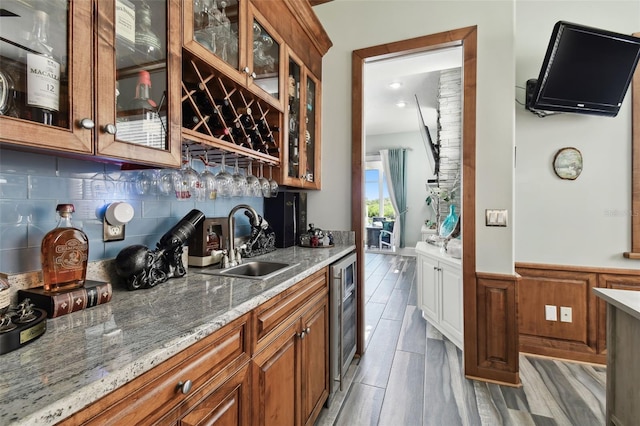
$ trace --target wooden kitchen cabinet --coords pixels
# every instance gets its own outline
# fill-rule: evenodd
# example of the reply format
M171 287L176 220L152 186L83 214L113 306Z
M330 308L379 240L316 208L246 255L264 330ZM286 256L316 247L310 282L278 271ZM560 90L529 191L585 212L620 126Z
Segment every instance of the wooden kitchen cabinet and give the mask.
M178 167L181 161L180 102L174 98L180 94L180 3L176 0L147 2L135 0L48 2L33 3L33 7L19 0L7 0L2 6L26 21L18 24L18 30L2 25L2 71L17 69L24 79L16 78L16 105L24 105L30 88L37 87L26 78L26 59L33 50L30 46L32 36L23 30L31 27L30 21L44 12L49 16L48 48L39 48L41 52L50 52L54 62L59 63L58 108L48 107L53 117L48 124L35 122L38 114L29 113L34 108L24 108L26 112L0 116L0 141L29 148L52 150L64 153L87 154L116 162ZM145 90L140 89L140 82L144 82Z
M256 335L256 352L252 362L253 398L253 418L257 425L300 425L313 424L328 396L328 303L327 270L324 269L297 284L280 297L267 303L255 311L254 320Z
M426 242L419 242L416 247L417 262L418 302L424 318L457 346L461 349L463 348L463 294L461 266L459 260L440 254L438 247L428 246Z
M292 50L288 48L287 57L288 83L285 91L287 96L287 108L285 116L286 129L284 133L281 168L282 184L289 186L310 189L321 189L321 164L320 157L321 151L319 118L320 104L320 82L295 54Z
M283 0L233 0L226 2L207 0L192 0L183 3L183 40L184 49L183 76L187 83L183 88L183 114L196 117L184 123L183 135L187 141L231 152L277 166L275 179L282 185L308 189L320 189L321 158L320 131L321 61L331 43L307 2ZM250 107L252 117L237 130L237 134L225 135L219 130L211 130L206 112L191 112L199 108L191 98L199 90L205 91L210 105L218 105L216 115L223 117L223 123L216 124L219 129L234 128L242 120L236 112ZM222 110L231 104L229 119L225 119Z
M231 323L109 394L63 421L62 425L178 424L188 425L208 421L216 417L219 424L250 425L250 394L248 313Z

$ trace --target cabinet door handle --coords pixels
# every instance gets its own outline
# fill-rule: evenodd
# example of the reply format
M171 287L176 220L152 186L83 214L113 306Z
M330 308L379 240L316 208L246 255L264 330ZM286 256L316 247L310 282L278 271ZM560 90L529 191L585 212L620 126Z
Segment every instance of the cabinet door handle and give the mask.
M79 121L79 126L85 129L92 129L96 126L95 125L94 121L89 118L84 118Z
M116 126L113 124L110 123L103 126L103 128L104 132L113 135L115 135L117 130Z
M181 391L182 393L186 395L187 394L191 391L192 386L192 382L191 380L187 380L183 382L181 380L177 385L177 389Z
M299 339L304 339L306 334L306 330L301 331L300 333L296 334Z
M311 328L309 327L307 327L303 330L305 334L309 334L311 330Z

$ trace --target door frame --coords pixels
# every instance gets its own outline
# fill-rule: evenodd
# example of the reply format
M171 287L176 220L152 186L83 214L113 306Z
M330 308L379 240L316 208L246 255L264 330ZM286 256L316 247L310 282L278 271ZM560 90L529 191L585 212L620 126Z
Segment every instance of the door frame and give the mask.
M475 326L475 319L477 315L476 296L476 249L475 238L476 230L475 215L476 205L475 201L476 117L476 83L477 25L463 28L361 49L352 52L352 214L351 223L356 235L358 299L358 326L357 353L361 355L365 352L364 313L365 302L364 293L364 204L363 200L364 188L363 176L364 164L364 91L363 76L365 63L373 61L403 56L409 54L462 45L463 57L462 81L463 85L462 150L462 205L461 220L463 255L462 259L464 311L464 343L465 373L473 375L477 370L477 330Z

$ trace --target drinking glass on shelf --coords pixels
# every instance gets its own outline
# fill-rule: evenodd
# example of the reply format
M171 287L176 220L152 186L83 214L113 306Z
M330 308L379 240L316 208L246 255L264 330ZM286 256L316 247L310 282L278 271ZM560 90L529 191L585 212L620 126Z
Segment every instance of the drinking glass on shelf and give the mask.
M247 195L254 197L262 197L262 188L260 182L257 177L252 174L252 161L249 161L246 180L247 184Z
M234 172L233 176L234 186L233 196L241 197L246 195L247 187L247 181L245 177L241 172L238 165L238 158L236 155L235 162Z
M264 177L263 168L263 163L260 163L259 168L260 175L259 179L261 190L262 196L265 198L269 198L271 195L270 183L268 179Z
M278 194L279 190L279 186L277 182L273 179L272 170L273 167L270 163L269 167L270 177L269 181L270 187L270 197L275 198Z
M213 200L216 198L217 194L215 174L210 171L209 166L208 152L205 152L205 157L200 159L203 161L205 168L200 174L200 180L201 188L200 188L198 201L202 201Z
M226 171L225 160L226 153L222 152L221 167L220 171L216 174L215 179L215 183L217 191L218 196L223 197L228 197L232 196L233 192L233 178L231 174Z

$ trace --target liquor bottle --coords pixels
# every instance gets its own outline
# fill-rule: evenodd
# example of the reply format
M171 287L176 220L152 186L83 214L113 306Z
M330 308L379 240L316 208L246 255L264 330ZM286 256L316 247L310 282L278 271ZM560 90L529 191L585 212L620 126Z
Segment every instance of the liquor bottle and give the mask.
M135 96L129 104L127 108L127 119L136 127L132 129L131 135L127 134L124 139L126 140L131 139L132 142L139 143L153 147L163 148L162 125L157 109L157 104L150 96L151 80L149 72L145 70L141 70L138 74L138 80L135 89Z
M51 293L66 291L83 287L85 283L88 257L88 239L86 233L72 225L72 214L75 210L73 204L59 204L56 209L59 216L57 227L46 234L42 241L41 248L41 256L44 290Z
M162 56L160 39L152 30L152 24L151 9L146 0L143 0L140 10L136 9L136 20L135 45L137 52L142 55L143 61L148 62L159 60Z
M60 93L60 63L53 57L53 48L49 44L48 35L49 17L47 13L39 10L34 12L34 23L30 38L29 48L33 53L28 53L26 59L27 81L27 93L25 118L49 125L57 125L56 113L59 109Z

